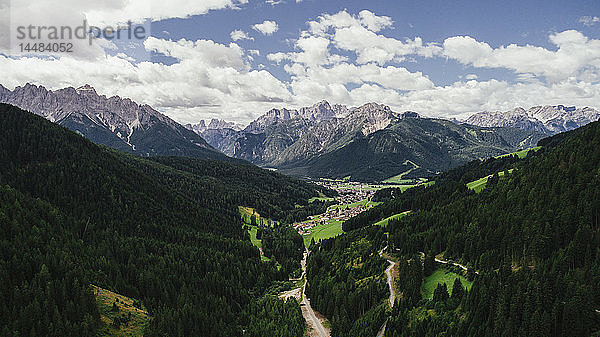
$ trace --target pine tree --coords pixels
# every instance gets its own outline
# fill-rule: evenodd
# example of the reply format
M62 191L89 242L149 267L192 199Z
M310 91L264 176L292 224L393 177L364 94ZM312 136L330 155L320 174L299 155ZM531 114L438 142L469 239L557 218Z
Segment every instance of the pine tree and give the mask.
M434 272L435 268L435 260L433 252L425 255L424 264L424 276L426 277L430 275Z
M447 287L445 283L438 283L438 284L435 290L434 289L433 300L435 302L441 302L446 301L449 297Z
M460 280L460 278L456 278L453 285L452 289L452 293L451 297L454 301L454 303L459 304L462 299L464 295L464 289Z

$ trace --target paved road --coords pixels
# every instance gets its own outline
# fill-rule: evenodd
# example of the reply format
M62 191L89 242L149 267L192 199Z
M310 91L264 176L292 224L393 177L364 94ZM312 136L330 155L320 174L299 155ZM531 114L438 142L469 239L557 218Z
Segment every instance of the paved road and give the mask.
M310 299L305 295L306 281L305 279L304 285L302 289L302 313L309 327L310 332L310 336L319 337L329 337L330 335L329 331L323 326L320 320L316 315L310 304ZM303 277L306 272L306 263L309 253L308 249L305 249L304 257L301 263L303 270Z

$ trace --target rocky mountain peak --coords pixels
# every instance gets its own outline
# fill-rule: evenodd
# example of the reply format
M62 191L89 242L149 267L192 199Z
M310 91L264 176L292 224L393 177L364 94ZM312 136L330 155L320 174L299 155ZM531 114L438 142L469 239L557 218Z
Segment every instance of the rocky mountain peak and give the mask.
M314 121L328 120L336 116L335 112L327 101L323 100L309 107L304 107L300 109L299 114L302 118L305 118Z
M348 122L352 125L361 126L361 131L365 136L385 128L390 125L393 120L397 119L389 106L375 103L367 103L353 110L348 116Z
M200 134L205 131L207 130L207 128L204 120L200 120L200 122L193 124L189 123L184 125L187 129L191 130L198 134Z
M2 85L0 83L0 99L4 99L2 98L9 93L10 93L10 90L6 88Z
M22 87L17 87L13 90L0 91L0 102L11 104L39 115L51 121L77 131L93 141L107 145L122 150L147 155L178 155L185 153L195 156L217 153L200 136L186 129L181 125L147 105L140 105L128 98L99 96L93 87L87 84L75 89L71 87L50 91L43 87L28 83Z
M587 107L579 109L573 106L558 105L556 106L546 105L532 107L527 110L520 107L504 112L499 111L493 112L483 112L477 113L469 117L466 121L469 124L488 127L511 127L542 132L549 134L553 134L574 129L600 119L600 113L594 109Z
M405 111L399 115L401 119L402 118L420 118L420 115L418 113L411 111Z
M243 129L243 126L234 122L228 122L224 120L220 119L212 118L208 124L206 125L206 129L213 129L217 130L222 129L232 129L236 131L239 131ZM205 121L202 121L203 124L205 124Z
M527 113L525 109L521 107L518 107L508 112L508 114L515 115L519 115Z
M366 103L356 109L356 110L369 111L382 111L391 112L391 111L390 107L385 105L376 103L374 102L369 102L371 103Z
M327 100L320 100L322 101L316 103L311 107L315 108L324 107L326 109L331 109L331 106Z
M367 103L363 105L352 110L352 111L348 117L351 118L362 118L375 119L388 118L390 119L394 118L394 114L389 106L384 105L375 103Z
M93 95L97 95L97 94L94 88L88 84L84 84L86 85L81 86L76 89L75 89L78 94L82 95L86 95L90 94Z
M32 84L28 83L23 86L18 86L12 91L17 93L20 95L32 95L32 94L36 95L42 93L46 93L47 89L46 88L42 86L38 86L34 84Z

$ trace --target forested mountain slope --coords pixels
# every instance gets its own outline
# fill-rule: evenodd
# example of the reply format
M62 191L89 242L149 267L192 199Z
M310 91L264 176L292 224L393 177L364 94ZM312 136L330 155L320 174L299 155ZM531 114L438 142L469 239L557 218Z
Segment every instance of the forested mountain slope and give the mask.
M544 148L523 161L505 159L470 165L441 176L432 187L408 190L379 207L367 212L345 229L361 227L386 214L413 210L409 215L388 224L390 246L400 258L420 261L420 251L430 256L442 254L444 258L460 261L479 273L470 292L458 302L438 297L438 303L422 299L400 272L399 288L405 295L395 310L387 326L386 336L424 336L444 334L455 336L582 336L598 335L600 327L600 124L596 122L571 132L540 142ZM493 169L507 171L514 167L513 173L491 177L481 194L468 190L465 185L470 179L485 176Z
M349 177L362 181L379 181L406 172L405 178L431 176L458 166L472 160L491 157L532 146L543 136L539 133L509 128L483 128L464 124L460 125L446 120L414 117L403 117L395 120L385 128L366 135L358 132L336 149L280 167L282 172L315 177L319 176L337 178Z
M288 278L271 263L263 263L242 227L237 207L240 203L255 207L279 210L282 216L318 193L315 186L248 165L239 166L229 163L170 158L144 159L99 146L64 128L12 106L0 103L0 181L2 201L0 219L2 226L0 265L3 279L2 296L5 302L1 309L2 321L11 323L1 332L6 335L27 334L56 336L93 334L98 323L98 312L91 303L90 283L142 300L153 317L147 336L239 336L248 323L241 320L240 313L275 280ZM228 186L228 175L238 182L245 178L245 184Z
M379 256L378 251L384 247L386 237L384 231L378 226L358 230L333 238L325 240L313 247L308 261L306 294L310 297L312 306L331 321L331 335L335 337L346 336L350 337L359 336L375 336L386 317L386 300L389 296L384 272L388 262Z

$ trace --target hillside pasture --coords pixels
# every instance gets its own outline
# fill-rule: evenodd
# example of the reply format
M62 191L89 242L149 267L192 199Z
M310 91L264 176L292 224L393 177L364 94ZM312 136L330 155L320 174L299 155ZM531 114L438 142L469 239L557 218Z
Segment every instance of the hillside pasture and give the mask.
M432 274L424 279L421 290L422 297L428 299L432 299L434 291L438 284L445 283L448 289L449 294L452 295L452 290L453 284L456 278L459 278L462 284L467 290L471 289L473 282L470 281L463 276L453 272L445 268L440 268L435 270Z
M101 319L101 325L98 331L98 336L143 336L145 328L149 325L151 318L145 308L138 302L133 299L100 287L92 285L92 289L95 296Z

